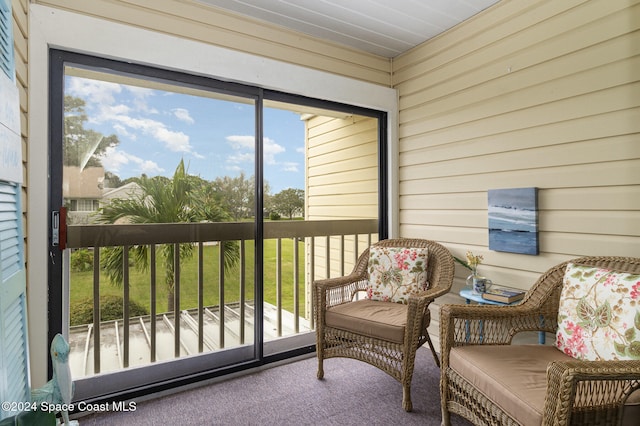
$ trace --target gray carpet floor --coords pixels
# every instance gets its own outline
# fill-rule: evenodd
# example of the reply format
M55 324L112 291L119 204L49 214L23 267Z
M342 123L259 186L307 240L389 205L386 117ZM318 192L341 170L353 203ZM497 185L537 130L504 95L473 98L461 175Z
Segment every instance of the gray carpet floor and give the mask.
M412 386L413 412L407 413L401 407L402 389L399 383L385 373L367 364L350 359L334 358L325 361L325 377L322 381L316 378L317 361L314 357L267 369L251 374L184 391L155 399L138 402L135 412L114 412L88 415L78 418L80 426L123 425L318 425L440 425L439 370L436 366L428 349L422 348L418 350ZM452 424L458 426L470 426L469 422L457 416L452 416Z

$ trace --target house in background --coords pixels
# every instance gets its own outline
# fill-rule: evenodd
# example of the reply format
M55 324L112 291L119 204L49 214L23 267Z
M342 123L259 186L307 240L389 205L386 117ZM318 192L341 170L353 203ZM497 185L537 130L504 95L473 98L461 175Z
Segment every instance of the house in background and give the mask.
M100 207L112 201L110 200L137 197L143 192L137 183L131 182L116 188L111 188L105 187L105 171L103 167L88 167L81 170L75 166L65 166L63 173L63 184L62 186L64 202L68 209L67 213L69 224L74 225L88 224L94 222L94 216Z
M71 224L85 224L91 222L90 215L98 210L101 198L103 197L104 188L105 170L101 167L89 167L82 169L76 166L64 166L63 192L64 202L68 209L68 213Z
M544 270L564 260L583 255L638 256L640 225L639 62L640 4L632 0L499 1L478 14L431 39L400 52L383 55L325 40L196 1L166 0L155 2L97 0L89 2L70 2L62 0L13 0L17 80L20 91L25 179L23 183L27 278L32 385L38 387L47 381L48 325L48 237L48 179L49 89L49 47L175 71L382 111L387 119L382 128L388 140L385 153L387 185L380 189L389 199L384 219L391 237L422 237L442 242L454 255L463 256L468 249L485 257L481 273L500 283L527 289ZM540 254L535 256L489 251L487 228L487 191L495 188L538 187ZM465 270L456 273L455 289L440 302L461 301L456 293L464 284ZM432 337L437 344L439 324L432 322ZM375 32L362 35L376 45ZM340 205L326 207L349 208L338 198ZM322 194L326 203L334 194Z
M105 188L102 194L99 204L100 208L115 199L121 199L138 198L143 195L143 191L137 183L133 182L128 183L116 188Z

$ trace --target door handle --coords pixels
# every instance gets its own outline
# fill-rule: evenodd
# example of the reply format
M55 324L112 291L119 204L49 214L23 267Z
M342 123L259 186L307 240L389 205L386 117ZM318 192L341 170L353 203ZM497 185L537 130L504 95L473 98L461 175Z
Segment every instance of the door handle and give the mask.
M66 239L67 235L66 228L66 215L67 211L66 207L60 207L60 211L53 211L51 217L51 245L59 247L62 252L66 247Z

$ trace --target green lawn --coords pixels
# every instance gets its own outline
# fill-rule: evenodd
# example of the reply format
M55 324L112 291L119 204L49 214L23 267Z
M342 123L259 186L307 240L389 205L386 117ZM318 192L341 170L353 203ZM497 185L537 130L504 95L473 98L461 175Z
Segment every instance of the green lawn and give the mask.
M180 309L196 308L198 304L198 262L197 250L194 250L194 256L181 262ZM219 305L219 273L218 260L219 250L218 246L204 246L204 306ZM293 311L293 239L284 239L281 246L282 272L282 303L285 310ZM264 296L266 302L276 305L276 240L267 240L264 244ZM134 267L130 267L130 299L150 310L151 301L150 294L150 271L142 272ZM71 306L80 301L93 298L93 272L71 272L71 292L70 296ZM254 247L249 241L245 246L246 300L254 299ZM225 277L224 294L225 303L231 303L239 300L240 289L239 284L239 266L227 272ZM157 269L156 312L167 312L167 291L164 281L164 272L158 264ZM304 299L304 242L299 242L299 312L304 313L305 304ZM110 284L105 275L100 273L100 295L123 295L123 289Z

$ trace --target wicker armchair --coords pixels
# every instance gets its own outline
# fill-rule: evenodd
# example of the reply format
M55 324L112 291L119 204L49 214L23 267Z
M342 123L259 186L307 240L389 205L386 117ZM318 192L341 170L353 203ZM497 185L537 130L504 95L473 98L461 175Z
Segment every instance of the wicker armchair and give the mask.
M407 412L412 410L410 390L414 367L416 349L427 341L438 366L439 360L427 331L430 321L429 304L437 297L448 292L452 285L454 269L453 258L447 249L433 241L417 239L392 239L378 242L375 246L426 248L428 253L427 270L428 290L410 297L407 305L385 302L365 302L377 304L376 308L394 310L398 321L392 325L396 331L396 339L391 339L376 331L380 327L375 318L366 318L368 331L367 336L348 326L340 327L327 325L326 316L327 312L340 305L342 309L356 307L358 302L354 300L357 292L366 290L368 279L367 269L369 256L369 248L360 256L350 276L314 281L314 300L316 324L318 368L317 376L321 380L324 376L323 362L325 358L337 357L348 357L368 363L386 372L400 382L403 387L403 407ZM347 318L347 324L352 322Z
M444 305L441 309L441 396L443 425L450 425L450 413L455 413L478 425L508 425L531 424L556 425L606 425L625 424L630 419L637 426L640 388L640 361L582 361L569 357L551 345L511 345L514 334L524 331L556 332L558 327L558 310L564 274L568 261L552 268L542 275L527 293L522 303L514 306ZM540 386L529 394L528 406L535 408L535 421L524 421L523 409L514 408L513 401L507 401L515 392L513 388L494 393L502 378L494 382L492 389L485 384L497 376L516 375L515 370L521 373L515 380L533 382L535 373ZM640 273L640 258L604 257L584 257L570 261L576 264L602 267L621 272ZM474 364L477 359L489 354L495 358L484 358L485 366L501 357L499 366L493 371L470 370L465 365ZM521 359L507 359L507 353L520 353ZM534 373L535 368L524 364L537 362L540 368ZM550 355L541 361L541 354ZM483 372L487 377L477 379ZM516 404L523 399L517 397ZM485 388L480 391L481 382ZM465 363L460 360L473 361Z

